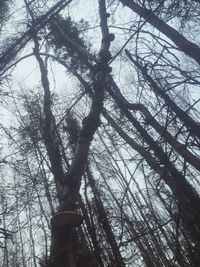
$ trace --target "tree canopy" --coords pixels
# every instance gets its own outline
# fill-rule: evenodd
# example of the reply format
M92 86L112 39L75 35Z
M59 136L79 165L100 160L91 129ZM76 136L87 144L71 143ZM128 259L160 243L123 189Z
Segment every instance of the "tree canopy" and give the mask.
M1 176L0 193L0 267L59 267L124 267L128 266L141 267L195 267L200 266L200 182L199 178L200 166L200 107L199 103L200 67L200 42L199 38L200 8L200 1L194 0L175 1L167 0L156 1L140 0L88 0L32 1L24 0L0 1L0 78L1 114L0 131L1 138L0 171Z

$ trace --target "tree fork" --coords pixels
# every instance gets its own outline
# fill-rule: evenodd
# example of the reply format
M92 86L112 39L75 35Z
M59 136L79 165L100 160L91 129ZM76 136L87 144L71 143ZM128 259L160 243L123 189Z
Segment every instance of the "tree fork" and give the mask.
M45 120L44 135L45 143L56 183L59 183L59 189L57 186L59 202L60 203L58 212L54 215L51 221L51 232L52 236L51 243L51 252L49 266L54 267L77 267L96 266L88 249L81 244L76 227L81 225L82 221L82 216L77 212L79 196L79 191L81 183L81 179L87 159L90 145L94 134L100 123L100 116L103 106L106 78L106 73L108 69L108 62L110 59L110 54L109 50L111 39L104 37L109 35L109 31L107 25L107 21L105 1L101 0L99 2L99 10L101 22L102 36L102 40L98 63L96 68L97 70L93 87L94 92L90 111L87 117L83 119L82 127L80 131L73 160L67 175L63 175L62 161L59 160L59 170L57 170L54 159L60 159L59 146L56 141L55 128L55 121L51 109L51 96L47 74L47 71L43 61L39 53L39 44L37 36L37 32L34 27L33 40L35 44L34 53L40 67L42 84L44 91L44 106ZM36 25L34 16L28 4L25 0L26 7L31 17L33 25ZM60 171L61 177L58 174Z
M101 48L99 54L99 59L96 67L97 71L95 76L95 80L93 84L93 95L92 104L88 116L83 120L81 129L79 134L74 157L68 173L65 178L63 186L63 194L58 213L55 216L63 216L63 212L69 215L70 212L74 212L74 216L79 216L76 212L78 207L79 193L81 182L81 180L88 157L89 147L96 130L100 123L100 115L103 109L104 94L106 82L106 74L108 70L108 62L110 59L110 54L109 50L111 39L105 37L109 35L106 12L105 0L99 0L99 11L101 24L102 38ZM52 241L50 265L52 267L73 267L96 266L90 254L87 248L85 249L79 241L79 238L75 227L82 223L80 219L79 224L73 225L72 221L69 222L61 226L55 225L55 217L52 217Z

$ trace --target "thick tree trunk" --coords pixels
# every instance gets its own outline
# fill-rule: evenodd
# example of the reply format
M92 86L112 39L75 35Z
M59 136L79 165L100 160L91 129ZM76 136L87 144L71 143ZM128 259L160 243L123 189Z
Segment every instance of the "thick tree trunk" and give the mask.
M50 263L49 267L96 267L98 266L95 261L94 255L93 255L89 252L88 248L83 245L79 239L77 231L77 229L73 227L65 227L67 226L59 227L54 227L52 224L52 228L51 251L51 256Z
M77 143L75 154L69 171L64 181L63 188L63 192L62 197L60 203L59 211L57 215L58 216L64 211L76 211L79 197L79 191L81 183L81 179L87 159L88 155L89 147L91 141L96 130L99 125L99 117L101 113L103 107L104 89L104 74L101 74L94 84L93 88L95 93L93 99L91 109L89 114L83 121L83 125L80 131L79 137ZM95 266L91 257L89 254L88 250L81 245L78 239L77 233L75 228L76 226L63 225L62 227L56 226L52 224L52 238L51 261L51 267L76 267L83 266L93 267Z
M90 254L88 248L85 248L79 239L76 227L80 225L82 221L79 213L77 213L79 196L79 192L81 184L81 180L88 157L89 147L94 134L100 123L100 115L103 108L103 104L106 79L106 74L108 71L108 62L110 59L109 47L112 40L108 30L106 8L104 0L99 0L99 10L101 22L102 36L102 40L98 63L97 62L95 79L93 83L93 95L91 108L88 116L83 120L82 127L80 131L73 160L68 172L66 175L63 170L59 144L59 139L56 133L55 121L51 109L51 96L47 74L47 71L39 52L39 45L35 28L34 37L35 47L34 52L40 68L41 74L41 79L44 91L44 112L45 116L44 139L57 188L59 201L59 210L53 217L51 221L52 225L51 234L52 234L50 263L48 264L52 267L92 267L96 266L91 255ZM27 7L34 23L36 25L33 14L27 3Z

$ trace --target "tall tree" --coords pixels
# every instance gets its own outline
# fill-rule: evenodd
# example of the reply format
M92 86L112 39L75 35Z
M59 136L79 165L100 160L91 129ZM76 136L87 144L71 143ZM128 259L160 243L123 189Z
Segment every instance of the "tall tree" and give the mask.
M127 0L113 1L100 0L93 3L97 9L88 5L89 1L59 1L55 4L48 1L25 1L19 1L21 11L19 27L15 29L15 34L3 39L0 58L1 84L6 93L2 97L2 114L7 113L1 123L2 147L1 173L3 181L1 190L4 201L2 205L3 217L1 252L4 258L2 266L37 266L39 261L41 266L61 266L65 267L94 266L154 266L199 266L200 236L199 162L199 100L197 92L199 85L199 48L198 31L200 6L198 1L131 1ZM37 78L30 82L30 73L23 78L29 86L15 85L21 73L17 72L27 61L34 63ZM2 32L12 24L7 1L2 1L0 19ZM61 94L56 87L62 78L68 88ZM83 10L86 6L92 11L86 14L77 11ZM83 19L79 20L80 15L86 19L92 17L89 23Z

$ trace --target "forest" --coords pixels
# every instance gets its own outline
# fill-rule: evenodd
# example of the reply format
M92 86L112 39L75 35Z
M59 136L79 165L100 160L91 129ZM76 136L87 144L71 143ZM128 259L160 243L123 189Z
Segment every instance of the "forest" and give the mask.
M0 0L0 191L0 267L200 267L200 262L200 98L200 0L194 0Z

